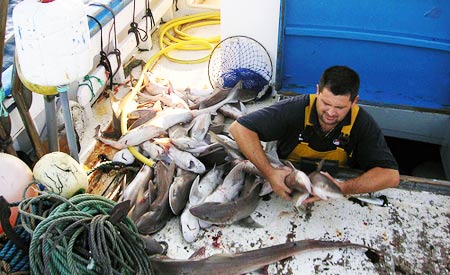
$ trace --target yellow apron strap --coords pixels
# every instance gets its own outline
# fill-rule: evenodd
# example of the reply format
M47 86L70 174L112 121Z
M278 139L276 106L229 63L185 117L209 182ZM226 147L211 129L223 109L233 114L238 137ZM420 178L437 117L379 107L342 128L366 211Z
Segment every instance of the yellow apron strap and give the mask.
M316 98L316 94L310 94L310 101L309 105L305 107L305 119L304 126L306 127L307 125L311 126L313 125L310 121L310 116L312 108L314 104Z
M338 147L334 150L322 152L317 151L309 147L307 143L302 142L296 146L292 152L288 155L287 160L294 162L299 162L303 158L317 159L321 159L334 160L339 162L339 166L343 167L347 163L348 157L346 152L343 148Z
M345 150L341 147L337 146L335 150L328 151L324 152L319 152L314 150L310 148L308 142L300 142L288 156L288 160L295 161L299 161L302 157L323 159L336 160L338 161L340 166L344 166L347 161L348 156ZM351 130L353 126L359 111L359 106L355 104L351 110L351 120L350 124L343 127L341 131L341 137L345 139L349 138ZM305 127L314 125L310 121L310 115L314 104L316 99L316 94L310 94L310 101L309 105L305 107L305 119L304 123ZM351 151L350 156L353 155Z
M351 130L353 126L359 111L359 106L355 104L352 108L351 111L351 120L350 124L343 127L341 131L343 139L344 138L348 138L350 135Z

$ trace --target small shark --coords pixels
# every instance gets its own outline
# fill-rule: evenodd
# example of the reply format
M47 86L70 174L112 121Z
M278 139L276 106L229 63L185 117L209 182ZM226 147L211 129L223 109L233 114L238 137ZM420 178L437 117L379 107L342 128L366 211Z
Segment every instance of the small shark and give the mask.
M247 175L249 179L248 181L246 177L246 185L251 186L246 190L241 191L241 196L234 200L227 202L207 202L191 207L190 212L201 220L214 224L231 224L245 219L251 215L256 208L260 199L259 194L262 186L259 182L255 182L255 176Z
M331 180L320 171L325 160L322 160L319 164L316 170L308 175L310 179L311 183L311 188L312 194L324 200L333 199L338 199L345 198L341 191L339 187Z
M198 174L178 168L176 174L177 174L169 188L169 204L172 211L175 215L181 214L189 198L189 193L191 189L192 185L194 181Z
M173 275L187 275L191 274L200 275L230 275L243 274L257 270L267 265L287 258L302 252L317 250L344 248L359 248L373 250L367 246L348 242L321 241L317 240L301 240L299 241L291 242L239 253L231 254L218 254L202 259L195 259L181 260L173 259L158 255L150 257L151 264L156 274ZM381 252L375 251L380 257Z
M168 166L162 161L158 161L155 168L155 184L157 185L158 191L157 196L150 206L150 210L142 215L136 222L137 228L141 234L151 234L156 232L162 229L173 214L169 204L169 189L170 185L173 181L174 174L175 170L175 166L173 162Z

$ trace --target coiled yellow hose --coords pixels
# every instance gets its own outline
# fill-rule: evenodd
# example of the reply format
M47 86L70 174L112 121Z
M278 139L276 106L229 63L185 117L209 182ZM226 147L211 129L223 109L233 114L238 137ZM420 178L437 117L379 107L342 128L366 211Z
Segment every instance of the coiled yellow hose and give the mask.
M195 43L179 47L177 50L212 50L214 45L210 44L206 46L194 42L194 41L205 41L211 43L216 43L220 42L220 36L216 36L208 38L203 38L186 34L184 31L196 27L218 24L220 23L220 12L205 12L171 20L162 26L159 32L159 43L160 49L164 49L166 46L170 46L181 42L190 41ZM209 51L208 55L202 58L193 60L188 60L178 59L170 56L166 53L164 54L166 58L173 62L187 64L200 63L209 60L210 53Z
M220 12L206 12L171 20L162 26L159 33L159 41L160 51L158 52L149 59L144 66L141 74L136 85L132 88L130 97L126 97L125 106L127 106L130 99L135 97L137 93L142 87L145 75L145 74L159 58L163 55L173 62L185 64L200 63L208 60L211 52L203 58L191 60L183 60L171 57L167 53L173 50L212 50L214 45L211 43L218 43L220 40L220 36L217 36L209 38L202 38L188 35L183 31L196 27L198 27L220 23ZM155 162L141 154L135 147L128 147L129 151L141 162L151 167L154 167ZM121 117L121 131L123 135L128 132L126 107L122 112ZM173 32L177 36L174 36L169 32ZM189 24L182 28L183 24Z

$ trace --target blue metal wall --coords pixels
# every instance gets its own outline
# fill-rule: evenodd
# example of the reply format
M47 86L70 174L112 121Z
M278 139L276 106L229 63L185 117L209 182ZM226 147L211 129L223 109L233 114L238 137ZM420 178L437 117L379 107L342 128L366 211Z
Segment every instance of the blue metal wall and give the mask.
M350 66L360 74L361 82L360 101L368 104L407 107L417 107L450 112L450 0L386 0L382 1L366 0L341 1L337 0L320 1L316 0L284 0L282 4L280 31L280 48L277 67L276 88L280 91L293 91L297 93L313 93L322 72L327 67L338 64Z

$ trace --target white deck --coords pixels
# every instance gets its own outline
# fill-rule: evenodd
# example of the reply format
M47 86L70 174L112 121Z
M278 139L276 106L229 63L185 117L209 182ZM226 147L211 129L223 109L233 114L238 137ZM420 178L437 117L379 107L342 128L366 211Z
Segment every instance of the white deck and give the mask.
M450 200L448 196L397 189L389 189L376 193L386 195L390 203L387 207L372 206L362 207L347 200L324 202L318 202L304 210L300 211L294 208L291 202L285 201L272 194L269 201L261 200L258 207L252 216L263 228L243 228L237 225L215 226L202 231L200 238L192 244L185 242L180 232L179 217L173 217L165 227L153 236L158 240L167 241L169 245L168 256L177 259L186 259L199 248L206 247L206 256L218 253L229 253L245 251L296 240L309 239L348 241L365 244L385 252L385 261L380 264L373 264L364 254L364 250L334 250L301 254L293 258L269 266L268 274L450 274L450 257L448 251L450 247ZM201 64L187 65L176 64L163 59L154 67L153 72L159 76L170 80L176 89L183 89L187 87L202 89L210 88L208 79L207 62ZM95 105L93 113L98 117L90 122L91 126L99 122L103 125L107 124L109 117L109 104L105 101ZM93 128L90 129L82 143L85 150L92 144ZM157 50L140 55L143 59L150 56Z
M426 192L418 192L396 189L379 191L376 195L386 195L390 203L388 207L371 206L363 207L347 200L324 202L318 202L302 211L296 210L290 202L281 200L278 196L272 194L270 200L266 201L261 200L258 207L252 216L263 228L244 228L236 225L222 226L215 226L203 231L200 238L192 244L185 242L180 232L179 217L173 217L161 232L155 234L155 238L169 242L168 256L179 259L186 259L200 247L205 246L207 256L218 253L230 253L255 249L286 242L310 238L324 240L349 241L366 244L386 252L386 259L384 263L375 265L365 256L363 250L335 250L302 254L291 259L269 266L269 274L329 274L396 274L444 274L449 272L450 257L448 251L450 244L450 200L448 196L434 194ZM185 87L206 88L209 84L207 73L207 63L192 65L181 65L172 63L162 59L154 69L154 73L171 80L176 88L181 89ZM268 103L265 102L250 106L250 111Z
M347 241L364 244L385 252L385 261L375 265L366 257L363 250L344 249L303 253L292 258L269 266L269 274L449 274L450 222L450 200L447 196L396 189L390 189L376 193L385 195L390 203L388 207L372 206L364 207L347 200L318 202L304 210L299 211L290 203L272 194L269 201L261 201L251 217L265 227L249 229L234 225L214 226L202 231L201 237L192 244L185 243L180 233L179 218L174 216L164 229L155 235L155 239L169 241L168 257L185 259L202 246L206 247L206 256L218 253L230 253L256 249L295 240L308 239Z

